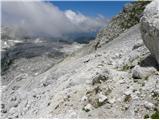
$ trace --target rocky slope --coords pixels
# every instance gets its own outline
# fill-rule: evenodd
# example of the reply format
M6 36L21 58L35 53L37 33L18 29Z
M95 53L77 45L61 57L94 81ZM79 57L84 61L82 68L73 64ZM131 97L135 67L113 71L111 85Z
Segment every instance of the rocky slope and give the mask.
M2 79L2 85L8 84L10 82L18 76L22 77L35 76L44 72L62 60L67 56L77 49L81 48L84 45L76 43L68 44L61 42L57 42L39 39L25 40L7 40L7 39L1 41L2 45L1 54L1 63L2 73L1 71Z
M117 16L113 17L109 24L107 25L105 29L101 30L97 35L96 40L97 41L95 46L96 48L94 49L96 49L102 45L105 44L110 41L117 37L120 34L131 27L137 24L137 22L138 24L142 15L142 13L145 7L149 2L150 4L150 1L142 1L144 2L139 1L135 1L125 5L123 9Z
M37 75L24 77L22 74L16 76L9 82L5 84L2 84L2 108L1 112L2 118L150 118L158 118L159 94L158 86L159 80L159 76L158 67L154 58L152 58L150 51L145 46L142 39L139 24L129 28L120 34L111 41L106 44L102 44L96 51L90 53L90 50L95 49L91 45L95 42L96 44L98 38L74 53L43 72ZM5 76L11 77L9 73ZM24 61L20 62L24 64Z

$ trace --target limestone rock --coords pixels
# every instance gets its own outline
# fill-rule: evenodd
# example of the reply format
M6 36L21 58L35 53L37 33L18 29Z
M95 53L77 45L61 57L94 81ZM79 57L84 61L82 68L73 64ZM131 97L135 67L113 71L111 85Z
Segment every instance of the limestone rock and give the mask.
M143 15L141 19L141 30L142 36L144 43L150 51L151 52L153 56L155 56L156 59L159 64L159 21L158 4L158 0L155 0L152 2L148 5L147 5L145 10L144 11Z
M88 97L87 99L87 96L83 96L81 99L82 103L83 101L87 101Z
M147 101L145 101L144 104L145 108L150 109L154 108L154 104L151 103Z
M90 104L87 104L84 108L83 107L84 111L88 112L92 110L93 108L94 107Z
M99 98L98 99L99 103L103 103L108 99L107 96L106 96L101 93L99 93L98 96Z
M144 78L145 79L156 72L156 69L152 67L149 68L141 67L138 65L137 65L133 68L132 73L132 77L135 79L140 79Z

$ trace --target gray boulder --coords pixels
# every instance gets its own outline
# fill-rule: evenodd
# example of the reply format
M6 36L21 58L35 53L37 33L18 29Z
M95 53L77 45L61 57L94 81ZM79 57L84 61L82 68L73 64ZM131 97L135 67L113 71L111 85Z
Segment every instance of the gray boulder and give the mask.
M159 20L158 5L158 3L159 5L158 0L156 0L152 1L148 6L147 4L145 11L144 9L143 15L141 19L141 30L142 36L144 43L148 49L149 49L151 53L156 59L159 64Z
M148 79L146 78L153 74L156 73L156 69L153 67L141 67L138 65L137 65L133 68L132 73L132 77L135 79Z

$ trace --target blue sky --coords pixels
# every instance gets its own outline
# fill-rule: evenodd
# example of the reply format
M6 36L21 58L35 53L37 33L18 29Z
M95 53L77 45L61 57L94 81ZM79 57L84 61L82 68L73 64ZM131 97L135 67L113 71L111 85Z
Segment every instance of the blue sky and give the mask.
M98 15L99 14L100 14L106 17L110 18L119 13L119 11L123 8L124 4L128 3L130 1L52 1L51 3L58 7L60 8L58 9L64 10L62 11L69 9L73 10L74 11L83 13L85 15L90 16L94 16L94 17Z

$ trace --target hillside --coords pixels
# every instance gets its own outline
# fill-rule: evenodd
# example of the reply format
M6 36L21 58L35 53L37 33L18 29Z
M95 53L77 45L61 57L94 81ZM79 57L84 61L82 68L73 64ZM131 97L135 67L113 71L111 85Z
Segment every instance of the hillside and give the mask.
M25 63L27 59L17 59L11 66L3 76L2 89L2 118L150 118L158 118L159 104L159 74L158 65L148 48L144 45L141 32L141 23L138 21L130 25L119 31L119 27L114 31L114 26L121 27L114 21L121 21L118 16L124 16L129 13L124 10L132 8L131 5L141 6L139 2L127 5L130 7L125 6L123 12L113 19L108 25L112 24L112 28L107 27L100 31L95 40L92 41L88 44L81 47L75 47L74 52L57 62L52 66L37 74L31 75L24 70L20 66L27 65L30 63ZM30 61L39 61L40 67L44 69L43 63L39 57L33 58L31 56ZM50 62L45 60L47 56L43 56L45 65ZM12 80L6 83L5 79ZM15 68L19 74L14 73ZM33 62L30 66L32 69ZM61 50L66 52L66 49ZM113 30L112 32L107 30ZM112 34L109 37L108 34Z

